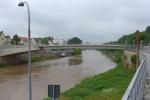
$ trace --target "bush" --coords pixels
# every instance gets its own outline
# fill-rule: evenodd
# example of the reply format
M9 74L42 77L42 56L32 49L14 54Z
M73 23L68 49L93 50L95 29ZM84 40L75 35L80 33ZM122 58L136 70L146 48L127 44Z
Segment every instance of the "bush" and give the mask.
M80 55L81 53L81 49L75 48L77 49L74 49L73 55Z
M50 97L46 97L46 98L43 99L45 100L51 100Z
M136 54L132 55L130 59L131 59L132 64L136 64L136 55L134 55Z

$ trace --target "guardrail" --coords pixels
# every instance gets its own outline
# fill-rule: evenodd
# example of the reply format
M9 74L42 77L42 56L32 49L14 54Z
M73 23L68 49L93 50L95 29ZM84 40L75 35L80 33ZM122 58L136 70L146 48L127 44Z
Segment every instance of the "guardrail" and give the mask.
M146 59L145 55L141 54L143 55L140 57L141 62L135 74L134 75L134 76L129 85L125 93L122 98L122 100L142 100L144 91L144 87L146 79L147 69L146 63Z

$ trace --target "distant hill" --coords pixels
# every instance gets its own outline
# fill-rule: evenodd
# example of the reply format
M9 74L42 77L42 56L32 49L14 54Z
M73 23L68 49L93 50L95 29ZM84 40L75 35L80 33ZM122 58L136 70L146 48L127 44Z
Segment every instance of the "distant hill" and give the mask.
M135 44L136 40L136 34L134 33L130 33L132 34L124 35L119 39L118 39L117 43L120 44L132 44L130 45ZM145 30L146 31L140 32L140 39L142 44L146 45L150 44L150 26L147 26Z

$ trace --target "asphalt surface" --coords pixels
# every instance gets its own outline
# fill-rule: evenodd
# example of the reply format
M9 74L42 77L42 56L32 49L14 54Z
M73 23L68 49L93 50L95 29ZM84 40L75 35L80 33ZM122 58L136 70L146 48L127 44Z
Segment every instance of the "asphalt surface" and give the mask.
M148 74L146 80L144 91L144 95L143 100L150 100L150 48L147 48L143 50L143 52L146 56L147 60L147 70Z

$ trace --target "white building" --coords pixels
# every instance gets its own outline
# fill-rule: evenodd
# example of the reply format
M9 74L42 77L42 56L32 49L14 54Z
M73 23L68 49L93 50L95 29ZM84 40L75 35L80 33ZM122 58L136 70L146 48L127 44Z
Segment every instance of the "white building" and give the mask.
M5 44L6 46L10 46L11 44L11 38L8 34L6 37L5 35Z
M53 40L53 44L56 45L66 45L67 43L68 42L64 39L60 37L55 37Z
M0 46L7 46L11 45L11 37L9 35L5 36L3 31L0 31Z
M4 46L5 44L5 37L3 31L0 31L0 46Z

